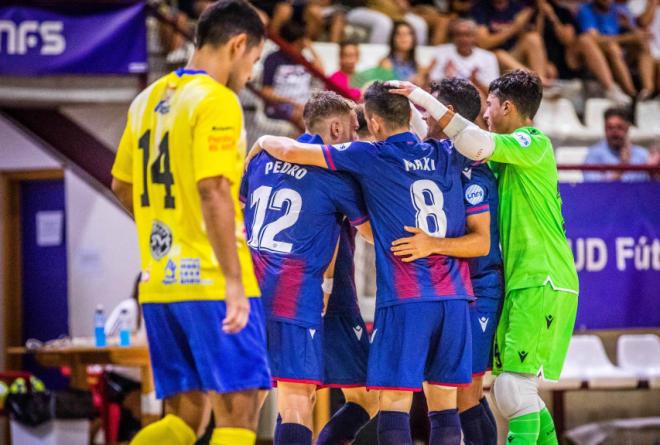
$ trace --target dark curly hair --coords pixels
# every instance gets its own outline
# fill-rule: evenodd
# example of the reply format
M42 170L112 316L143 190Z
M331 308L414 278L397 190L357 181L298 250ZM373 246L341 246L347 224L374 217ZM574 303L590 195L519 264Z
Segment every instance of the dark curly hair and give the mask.
M533 119L537 112L541 102L543 94L542 85L539 76L535 73L524 70L515 70L501 76L492 82L489 87L489 93L499 98L501 102L508 100L514 104L521 115L527 118Z
M372 113L384 119L388 127L392 129L408 126L411 112L408 98L398 94L389 93L391 88L381 81L375 81L365 92L364 97L365 111L370 114Z
M452 105L455 111L466 119L473 121L477 118L481 110L481 98L477 89L472 83L467 80L462 78L455 77L453 78L447 78L440 81L431 83L431 92L443 105Z

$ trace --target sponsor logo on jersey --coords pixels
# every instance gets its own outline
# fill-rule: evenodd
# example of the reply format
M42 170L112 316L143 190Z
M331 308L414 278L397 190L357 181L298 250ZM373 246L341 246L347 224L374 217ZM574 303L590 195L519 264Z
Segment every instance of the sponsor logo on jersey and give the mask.
M519 351L518 353L521 363L523 363L528 355L528 352L524 351Z
M352 328L358 340L361 340L361 338L363 334L363 330L361 326L359 325L356 326Z
M154 220L150 236L150 253L155 260L159 260L165 257L169 252L173 243L173 236L169 227L160 221Z
M171 259L168 259L167 263L165 267L165 275L163 279L163 284L168 285L173 284L177 282L176 275L176 271L177 267L175 262Z
M472 168L470 167L466 167L462 170L462 174L469 180L471 179L472 173Z
M373 331L371 336L369 340L369 343L373 343L375 337L377 333L377 329L373 329L375 330Z
M473 205L479 204L479 203L483 202L485 195L483 188L477 184L473 184L468 187L465 192L465 197L466 201Z
M180 274L181 276L180 280L182 285L189 284L200 284L201 281L200 276L200 258L182 258L180 262L180 266L181 270Z
M532 141L530 135L524 132L516 132L512 134L514 135L513 136L518 142L521 147L525 148L530 146Z
M331 146L338 151L343 151L349 148L351 144L350 141L349 143L335 144Z
M553 323L554 317L550 314L549 314L545 316L547 327L548 330L551 327L552 321Z
M309 329L309 332L312 339L314 338L316 331L316 329Z
M480 316L479 321L482 331L483 332L485 333L489 320L489 318L487 317L481 317Z

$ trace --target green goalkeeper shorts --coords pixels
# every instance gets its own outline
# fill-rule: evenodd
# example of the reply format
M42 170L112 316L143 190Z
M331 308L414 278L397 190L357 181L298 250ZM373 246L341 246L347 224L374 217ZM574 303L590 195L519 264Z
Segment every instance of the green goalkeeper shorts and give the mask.
M503 372L511 372L537 375L540 371L546 380L558 380L563 366L570 340L572 336L576 317L578 296L572 293L555 290L550 285L546 286L512 290L506 294L495 340L493 363L493 374L497 375Z

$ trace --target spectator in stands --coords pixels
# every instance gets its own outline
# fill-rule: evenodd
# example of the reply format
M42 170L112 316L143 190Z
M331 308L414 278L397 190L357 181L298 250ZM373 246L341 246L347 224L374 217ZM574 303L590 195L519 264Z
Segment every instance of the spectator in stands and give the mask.
M350 82L351 78L355 73L357 65L359 61L360 54L359 46L353 42L341 42L339 49L339 70L332 74L329 79L336 84L350 92L350 98L355 101L360 100L362 94L360 88L352 88Z
M473 14L475 19L479 25L477 32L477 43L481 47L495 52L502 70L529 69L537 73L545 86L551 84L545 47L542 37L534 27L532 21L535 12L533 8L524 4L521 0L482 0L474 7Z
M660 1L656 0L631 0L628 4L631 12L636 19L637 25L642 29L650 33L650 49L652 57L654 61L655 69L655 85L656 93L660 92Z
M431 0L411 0L412 7L412 11L421 17L426 21L429 28L429 41L431 45L438 45L446 42L447 32L452 18L446 14L442 14L438 6L444 3L444 1Z
M177 26L182 31L192 31L193 23L206 8L211 4L211 0L179 0L176 4L177 8L166 8L164 12ZM167 48L168 52L166 59L167 63L171 65L177 65L185 63L192 53L193 49L192 43L186 41L182 34L176 31L170 26L165 25L160 27L160 34L161 40Z
M366 27L370 30L370 34L369 43L375 43L382 44L386 43L388 38L391 34L394 26L394 21L399 21L406 20L414 31L416 35L416 41L422 45L426 44L428 32L428 26L425 20L421 17L411 12L410 6L407 0L367 0L362 2L351 2L360 4L360 6L352 8L347 16L347 21L354 25Z
M417 63L416 54L417 41L416 36L411 26L406 22L396 21L390 37L389 47L390 46L389 54L379 62L379 66L391 71L396 80L407 80L420 85L426 84L428 73L433 66L426 67L422 67Z
M654 68L649 46L650 42L648 33L636 27L625 5L619 5L610 0L593 0L593 2L582 6L578 14L578 20L581 32L592 36L601 51L608 60L614 74L625 93L633 96L637 95L639 100L647 100L653 93L654 87L653 72ZM638 65L642 88L637 92L635 88L629 67L624 56L630 56Z
M304 105L311 95L312 75L303 65L297 62L281 48L267 57L264 62L262 85L262 93L267 102L266 111L267 116L274 119L288 120L301 128L305 128L302 117ZM311 58L310 63L323 72L322 64L318 55L313 48L310 41L305 37L305 28L300 24L292 20L282 25L280 32L282 39L288 43L297 54L302 55L304 50L310 53Z
M577 23L574 19L572 12L558 4L557 0L541 0L538 2L539 12L537 18L537 27L545 42L551 69L556 72L555 76L562 79L566 79L578 77L580 69L585 65L594 75L603 87L606 97L621 106L629 105L631 100L614 81L611 71L606 59L592 35L588 33L576 36Z
M476 47L476 24L473 20L459 19L452 23L451 31L452 43L441 45L436 48L433 65L433 69L430 74L430 79L438 81L444 78L459 77L470 80L482 93L487 94L490 82L500 76L497 58L492 52Z
M611 108L604 112L605 122L605 139L589 148L585 164L590 165L642 165L647 164L649 155L645 148L631 144L629 137L629 130L631 123L630 115L625 109ZM585 172L584 177L585 181L642 181L650 179L646 172L618 172Z

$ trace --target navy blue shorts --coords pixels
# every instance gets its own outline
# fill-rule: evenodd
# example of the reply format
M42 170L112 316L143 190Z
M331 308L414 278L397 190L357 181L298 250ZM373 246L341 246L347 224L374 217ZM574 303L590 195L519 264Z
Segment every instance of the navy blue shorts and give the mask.
M350 387L366 387L367 370L369 350L369 339L365 324L361 316L357 315L336 313L327 313L324 318L324 349L325 373L323 386L335 388Z
M421 391L424 380L433 385L456 386L468 386L471 382L472 356L470 318L467 300L442 300L440 301L407 303L390 306L376 310L374 329L371 338L367 386L371 389Z
M470 305L470 312L472 339L472 374L475 376L480 376L492 368L492 357L494 337L499 319L499 309L491 304L484 304L483 299L479 299Z
M270 319L267 323L267 335L268 355L274 383L278 381L321 385L323 378L323 334L322 329L304 327L296 324Z
M225 393L256 389L270 389L271 379L267 361L264 317L260 298L250 298L250 316L247 326L237 334L227 334L222 331L222 324L226 311L225 301L188 301L163 304L157 303L146 303L142 305L146 328L157 397L163 399L182 392L199 391Z

